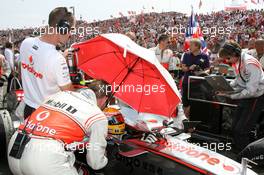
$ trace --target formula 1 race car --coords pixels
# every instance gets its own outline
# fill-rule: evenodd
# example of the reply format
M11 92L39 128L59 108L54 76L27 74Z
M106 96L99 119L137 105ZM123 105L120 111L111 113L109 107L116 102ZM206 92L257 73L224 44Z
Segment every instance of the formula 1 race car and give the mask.
M169 121L164 118L163 117L151 114L138 114L139 118L135 118L136 112L128 112L129 108L125 107L120 110L123 115L126 126L125 133L122 121L119 116L109 120L114 121L110 124L108 140L107 155L109 162L105 169L104 173L108 175L117 174L127 174L136 175L140 174L151 175L178 175L182 174L186 175L205 174L231 175L240 174L258 174L246 167L246 164L242 165L235 161L218 153L194 144L190 142L192 135L185 132L186 130L174 127L173 120ZM198 123L183 122L185 129L195 126ZM84 154L82 156L78 155L76 159L84 163L86 162ZM143 139L155 135L156 140ZM119 115L116 112L115 115Z
M132 138L124 139L119 145L119 150L116 155L116 159L120 161L123 166L127 166L130 174L220 174L226 175L229 174L255 174L254 172L238 163L226 157L215 152L190 143L188 141L191 137L191 135L185 133L169 125L160 122L160 127L151 128L151 131L160 136L159 140L153 143L148 143L140 139L142 138ZM143 122L147 125L149 125L150 118L146 119L142 118ZM153 117L152 122L156 119ZM156 129L161 128L163 129Z
M252 170L229 158L208 149L190 143L191 134L185 133L184 130L176 128L172 121L168 121L164 118L159 116L146 114L139 114L140 117L135 119L135 115L131 112L129 116L124 107L119 111L123 112L124 122L119 123L115 121L109 128L109 135L107 139L108 143L107 152L109 162L105 170L105 174L132 174L159 175L182 174L186 174L190 175L195 174L217 174L221 175L236 174L256 174ZM1 134L5 134L1 139L4 148L10 136L9 136L14 130L13 122L7 110L1 112L1 129L6 131L1 131ZM157 139L158 140L150 141L142 139L142 137L154 134ZM85 154L79 154L76 159L84 164L86 165ZM186 125L183 121L185 127L189 127L187 121ZM126 128L124 132L123 128L125 122ZM6 152L2 149L2 155Z

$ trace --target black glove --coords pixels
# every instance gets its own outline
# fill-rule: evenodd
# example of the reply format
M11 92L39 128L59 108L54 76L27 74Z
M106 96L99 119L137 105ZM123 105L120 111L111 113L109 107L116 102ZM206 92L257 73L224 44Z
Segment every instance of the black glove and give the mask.
M104 175L105 168L103 168L99 170L94 170L87 164L77 161L75 161L75 165L74 165L78 172L78 173L83 172L83 174L96 175Z
M105 168L103 168L99 170L94 170L90 168L89 170L89 174L92 175L104 175L105 174L104 171L105 173Z

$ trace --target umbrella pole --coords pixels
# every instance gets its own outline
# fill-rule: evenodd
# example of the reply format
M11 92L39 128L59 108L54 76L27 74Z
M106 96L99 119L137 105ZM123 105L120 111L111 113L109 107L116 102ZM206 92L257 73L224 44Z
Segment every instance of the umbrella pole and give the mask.
M133 63L132 67L128 68L128 71L126 75L121 82L120 85L118 85L116 89L115 89L113 93L111 93L111 94L107 99L103 106L103 109L105 109L110 102L114 96L115 93L123 83L131 72L132 72L133 69L137 63L139 61L140 57L138 57L134 64Z

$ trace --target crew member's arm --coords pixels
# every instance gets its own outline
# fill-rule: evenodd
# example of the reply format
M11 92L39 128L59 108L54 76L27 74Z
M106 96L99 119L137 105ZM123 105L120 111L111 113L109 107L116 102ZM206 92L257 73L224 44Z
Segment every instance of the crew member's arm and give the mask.
M64 86L59 86L61 91L74 91L75 89L72 84L73 83L70 83Z
M91 168L95 170L99 170L105 167L108 162L108 160L105 155L105 151L107 144L106 140L108 129L108 122L106 118L105 116L105 119L94 122L90 128L89 134L90 133L89 139L89 143L90 143L88 150L87 148L87 152L86 159L88 164Z
M257 69L255 65L251 64L249 64L248 66L247 64L247 69L250 74L249 75L249 80L250 81L246 82L246 88L241 91L241 92L230 95L230 98L233 99L242 99L254 97L256 96L256 93L259 87L259 82L261 75L261 70Z
M70 79L69 71L68 66L64 57L62 55L59 60L58 58L57 60L53 66L57 83L60 88L61 91L65 91L67 90L71 91L75 89L74 88Z

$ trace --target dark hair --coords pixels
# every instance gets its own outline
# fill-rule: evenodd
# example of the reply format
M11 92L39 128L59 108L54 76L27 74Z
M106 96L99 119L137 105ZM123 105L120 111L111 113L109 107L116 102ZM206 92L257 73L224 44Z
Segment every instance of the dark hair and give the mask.
M18 54L20 53L19 50L15 49L14 51L14 55L15 54L19 53Z
M74 17L72 13L68 11L66 7L58 7L54 9L50 12L49 17L49 18L48 22L49 26L53 27L57 27L58 23L63 20L68 22L71 25L69 26L73 26L74 24Z
M166 40L169 39L169 36L165 34L161 34L163 35L160 35L158 39L158 43L162 43L161 42Z
M88 88L89 88L94 91L95 94L98 99L106 96L110 96L111 94L111 89L110 89L111 87L106 81L102 80L95 80L95 81L89 84L88 83Z
M232 41L227 41L220 50L219 53L219 57L224 58L233 56L237 56L239 57L241 53L241 49L242 50L240 45L236 42L231 40Z
M22 43L22 42L25 38L24 37L20 39L15 41L14 44L16 46L17 46Z
M10 42L6 42L5 44L5 48L12 49L13 44Z

